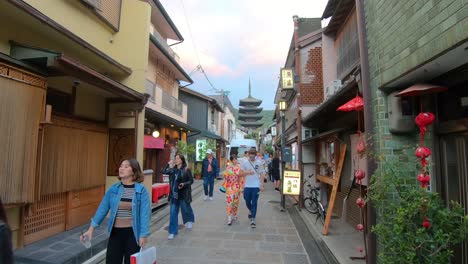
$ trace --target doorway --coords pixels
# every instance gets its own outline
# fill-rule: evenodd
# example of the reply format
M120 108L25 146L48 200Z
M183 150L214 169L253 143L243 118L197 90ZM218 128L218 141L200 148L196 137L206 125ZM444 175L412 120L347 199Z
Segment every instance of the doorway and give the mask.
M450 201L455 201L461 204L467 215L468 209L468 132L458 133L445 135L440 138L441 170L441 189L442 195L448 206ZM468 263L468 243L466 241L456 248L454 254L454 263Z

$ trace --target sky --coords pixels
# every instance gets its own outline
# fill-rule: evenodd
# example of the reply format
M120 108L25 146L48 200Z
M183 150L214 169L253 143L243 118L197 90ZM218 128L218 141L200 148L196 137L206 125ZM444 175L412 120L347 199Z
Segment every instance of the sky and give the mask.
M280 68L284 66L294 27L292 18L294 14L300 17L321 17L328 0L291 0L287 1L273 0L160 0L164 7L184 38L184 42L171 47L180 56L180 63L189 75L200 64L216 90L222 90L229 91L229 97L234 107L238 108L239 100L248 96L248 83L250 77L252 88L252 97L263 100L262 107L267 110L275 109L274 98L278 84ZM189 88L207 95L216 94L214 90L200 71L195 71L190 75L194 82Z

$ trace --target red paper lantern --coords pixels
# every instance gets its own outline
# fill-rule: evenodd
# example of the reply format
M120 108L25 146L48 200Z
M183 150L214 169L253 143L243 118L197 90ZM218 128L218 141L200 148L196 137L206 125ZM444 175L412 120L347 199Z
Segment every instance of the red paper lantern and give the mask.
M428 184L429 186L430 180L430 176L428 173L427 175L423 173L422 173L417 176L417 180L422 184L420 185L424 188L427 188Z
M357 226L357 230L360 231L361 231L365 228L364 227L362 224L358 224Z
M360 208L362 208L364 206L365 202L363 198L359 197L356 201L357 206Z
M424 137L427 127L428 126L433 123L435 119L435 115L429 112L425 112L425 113L422 112L418 114L415 119L415 122L420 129L421 135Z
M366 150L366 146L364 142L363 141L359 141L357 145L357 153L360 154L364 154L364 153Z
M419 159L423 159L429 157L431 154L431 150L429 148L425 147L418 147L416 150L415 154Z
M426 216L425 215L423 219L422 226L426 229L427 229L431 227L431 223L428 221Z

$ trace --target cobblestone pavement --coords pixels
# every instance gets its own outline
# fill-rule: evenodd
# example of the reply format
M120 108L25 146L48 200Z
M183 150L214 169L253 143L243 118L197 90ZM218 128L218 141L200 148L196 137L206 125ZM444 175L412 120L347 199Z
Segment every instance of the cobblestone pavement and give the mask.
M196 198L192 204L196 218L193 230L189 231L181 225L179 233L174 240L168 240L167 223L150 237L150 244L156 245L158 254L158 264L185 263L201 263L205 264L216 263L237 263L241 264L254 263L292 263L296 264L311 263L293 223L288 213L280 211L279 203L280 197L279 193L274 191L270 183L266 184L267 188L260 196L257 217L257 228L252 229L247 218L248 213L242 197L240 203L239 220L234 222L232 226L226 225L225 200L224 194L218 191L220 180L215 187L214 201L203 201L203 196ZM314 260L312 263L322 263ZM182 221L179 215L180 223Z

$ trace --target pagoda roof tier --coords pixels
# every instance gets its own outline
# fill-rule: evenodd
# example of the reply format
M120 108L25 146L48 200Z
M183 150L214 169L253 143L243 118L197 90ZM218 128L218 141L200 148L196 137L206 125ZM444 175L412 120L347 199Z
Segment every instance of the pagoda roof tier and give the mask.
M259 106L262 102L262 100L257 99L250 96L249 97L242 99L239 102L239 106Z
M256 128L257 127L261 127L263 124L264 123L259 121L255 122L251 122L239 121L239 125L243 126L244 127L252 127Z
M263 115L259 114L245 114L239 113L238 115L238 119L244 121L250 120L254 120L254 121L262 119Z
M239 109L239 113L259 113L264 109L261 107L240 107Z

